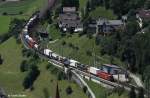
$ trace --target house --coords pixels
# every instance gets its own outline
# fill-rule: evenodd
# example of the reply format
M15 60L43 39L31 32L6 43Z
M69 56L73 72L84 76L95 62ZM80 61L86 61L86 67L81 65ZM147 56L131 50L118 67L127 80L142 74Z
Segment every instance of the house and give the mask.
M139 10L137 14L136 15L137 18L139 19L139 18L143 20L148 21L150 20L150 9L148 10Z
M75 13L76 11L76 7L63 7L63 12L66 13Z
M91 18L88 22L87 32L94 33L96 32L96 26L97 28L96 24L96 20L92 19Z
M141 29L143 28L143 22L146 21L144 22L149 22L150 20L150 9L148 10L139 10L137 14L136 15L137 20L138 18L138 23Z
M76 8L74 7L63 7L63 13L60 13L59 15L58 24L59 28L63 30L64 31L69 31L71 29L75 32L83 31L83 24L81 22L80 18L77 13L76 10Z
M122 20L111 20L103 19L99 19L97 22L97 30L98 28L97 32L104 33L110 33L122 27L124 23L123 24Z

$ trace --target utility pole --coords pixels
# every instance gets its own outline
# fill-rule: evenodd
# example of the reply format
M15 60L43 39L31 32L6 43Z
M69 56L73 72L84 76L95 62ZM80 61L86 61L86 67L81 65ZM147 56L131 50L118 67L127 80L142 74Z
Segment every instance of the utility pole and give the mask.
M95 47L93 43L93 50L94 54L93 52L94 56L93 54L94 58L93 56L94 60L93 63L95 68L96 64L96 58Z
M59 90L58 85L58 84L57 82L56 93L55 98L60 98Z

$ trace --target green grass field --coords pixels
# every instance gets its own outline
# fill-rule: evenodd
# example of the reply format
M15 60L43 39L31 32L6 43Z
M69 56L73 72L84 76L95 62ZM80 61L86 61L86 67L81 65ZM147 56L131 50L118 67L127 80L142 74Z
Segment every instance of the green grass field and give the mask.
M6 13L11 14L20 14L18 13L22 11L23 13L28 15L29 13L29 15L35 11L35 10L39 9L44 5L47 0L21 0L21 1L7 2L0 5L0 13L8 12Z
M106 55L102 56L101 55L100 50L101 52L101 47L96 45L95 42L95 38L89 39L86 35L79 37L79 35L77 34L72 34L69 38L69 33L67 36L63 37L54 43L47 44L49 45L47 46L55 52L66 57L74 59L81 62L85 64L89 64L89 65L93 66L94 60L95 58L97 62L96 66L97 65L99 66L101 64L106 63L110 63L110 57ZM123 65L123 63L119 60L115 58L114 57L114 62L112 63L115 63L119 65ZM69 44L73 44L73 46L80 48L77 50L69 46ZM87 55L87 51L91 51L92 53L92 55L90 56ZM62 44L65 40L66 44L67 45L62 45ZM50 31L50 34L54 34L57 35L54 33L58 33L59 32L55 32L51 33Z
M48 0L20 0L22 1L8 2L1 2L0 7L0 35L5 34L3 33L8 33L9 26L10 22L13 18L22 18L26 19L30 17L34 12L38 10L46 4L45 2ZM2 16L1 13L2 15L5 11L8 14L16 14L16 15L12 15ZM18 15L20 12L24 12L23 13L22 15Z
M79 0L80 7L80 11L82 8L83 10L86 4L87 0Z
M90 11L90 16L97 19L98 18L103 18L112 19L116 19L117 18L116 14L115 16L112 10L107 10L103 7L97 7L96 9L91 12Z
M8 32L9 26L10 20L11 22L11 17L7 16L0 16L0 35L1 35Z
M78 88L80 87L76 84L72 82L67 81L65 80L57 81L57 77L55 75L49 74L51 73L47 70L46 69L47 62L43 62L45 63L41 63L39 66L41 72L40 75L36 81L34 85L35 88L33 92L32 90L32 93L27 93L29 97L30 96L29 98L46 98L45 95L45 91L49 92L48 93L49 96L50 94L51 98L54 98L55 96L56 86L58 81L60 93L61 98L87 98L87 96L83 93L81 88ZM67 95L66 92L66 88L69 86L71 86L73 90L73 93L71 95Z
M51 25L50 25L48 29L50 36L51 39L52 37L52 40L60 39L61 38L60 31L57 29L56 28L53 24Z
M122 92L124 93L120 96L116 93L114 93L106 97L105 97L107 94L107 92L111 91L107 89L98 84L95 83L91 81L85 80L90 87L94 93L96 97L97 98L128 98L128 96L127 92Z
M10 39L0 45L0 53L2 57L4 60L3 64L1 65L0 66L0 85L3 86L6 91L10 94L13 93L11 94L21 93L23 89L21 85L22 85L22 81L25 75L26 74L20 73L19 66L19 65L23 59L21 52L22 48L21 50L21 45L17 45L14 38L10 38Z
M22 60L28 58L23 58L22 55L21 50L22 52L22 45L20 45L16 44L16 40L12 37L0 45L0 53L4 61L2 65L0 65L0 87L3 87L9 95L13 94L23 94L27 96L22 98L47 98L45 95L45 91L52 98L54 98L56 86L57 81L56 76L51 74L50 71L46 70L47 61L45 61L39 64L38 65L41 72L34 84L34 90L32 91L24 91L23 88L22 84L23 80L27 73L26 72L24 73L20 72L19 66ZM77 84L64 80L58 82L59 84L60 94L62 97L60 98L87 98L85 94L82 91ZM67 95L65 91L66 87L70 86L69 85L72 87L73 91L72 95ZM53 80L53 82L50 81ZM13 98L15 98L14 96Z

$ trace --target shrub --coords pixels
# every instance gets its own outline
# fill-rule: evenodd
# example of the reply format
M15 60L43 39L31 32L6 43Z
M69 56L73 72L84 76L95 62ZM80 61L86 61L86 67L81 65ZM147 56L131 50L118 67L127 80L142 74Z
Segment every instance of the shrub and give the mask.
M3 15L7 15L7 12L3 12Z
M64 40L62 43L63 46L67 44L66 43Z
M26 60L22 61L22 62L20 66L20 71L23 72L27 71L28 69L28 65Z
M0 66L3 62L3 60L0 54Z
M92 52L89 50L86 51L87 56L92 56Z
M63 72L59 72L57 76L57 79L60 80L66 79L66 76Z
M72 94L73 90L72 90L71 86L69 86L66 88L66 92L68 96L69 95Z
M36 80L40 73L40 71L37 66L35 66L31 68L31 70L25 78L23 82L23 85L24 89L30 89L28 88L32 89L34 81Z
M69 43L68 46L72 48L73 47L75 46L71 43Z
M86 93L87 91L87 87L85 86L83 86L83 92Z
M24 13L21 11L18 13L21 15Z

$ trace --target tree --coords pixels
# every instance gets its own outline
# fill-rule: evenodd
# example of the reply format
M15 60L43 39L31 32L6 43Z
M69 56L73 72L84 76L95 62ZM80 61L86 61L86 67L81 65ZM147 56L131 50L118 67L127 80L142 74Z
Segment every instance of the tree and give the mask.
M128 21L132 21L135 20L136 22L136 13L135 9L131 9L128 13L127 15L128 19Z
M140 29L139 25L138 25L137 21L134 20L134 21L127 22L126 27L126 33L130 36L132 36L136 34Z
M95 44L98 45L100 44L100 40L101 38L98 34L95 39Z
M69 86L66 88L66 92L68 96L69 95L72 94L73 90L72 90L71 86Z
M66 79L66 76L64 72L58 72L57 77L58 80Z
M121 16L125 14L127 14L130 9L136 9L142 7L144 5L144 1L146 0L105 0L105 6L107 4L109 8L109 5L112 10L113 8L114 13L115 13L119 16Z
M7 15L7 12L4 12L3 15Z
M66 41L62 41L62 44L63 46L66 45Z
M10 34L15 37L17 42L20 43L18 42L20 38L19 36L19 32L21 32L23 27L24 27L25 21L24 19L18 19L16 18L14 19L10 22L9 31Z
M0 66L3 62L3 60L0 54Z
M21 11L18 13L21 15L24 13Z
M76 7L78 10L79 6L79 0L62 0L61 4L62 2L62 7Z
M58 6L55 11L54 14L54 18L58 17L60 12L61 12L61 6Z
M89 50L86 51L87 56L92 56L92 52Z
M40 73L40 71L37 66L33 65L35 66L32 66L30 71L25 78L23 82L23 85L24 89L29 89L30 88L31 89L34 82L36 80Z
M146 8L144 9L150 9L150 0L147 0L145 3L144 7Z
M135 88L132 86L130 91L129 94L129 98L136 98Z
M20 66L21 73L22 72L24 72L28 70L28 65L26 60L23 60Z
M110 7L110 2L109 4L110 0L104 0L104 5L106 9L109 9Z
M71 70L69 69L68 68L67 74L68 80L71 80L72 74Z
M85 12L87 16L90 10L91 12L90 0L88 0L86 4L86 11Z
M144 72L144 76L143 74L144 78L145 87L148 92L147 93L147 97L149 98L150 96L150 91L149 93L150 89L150 70L149 72L150 68L150 66L149 64L146 68L145 66Z
M85 86L83 86L83 92L86 93L87 91L87 87Z
M30 88L32 84L31 84L30 80L31 80L29 76L25 77L25 78L23 82L23 86L25 90L26 89Z
M144 98L144 91L142 87L139 88L138 98Z

